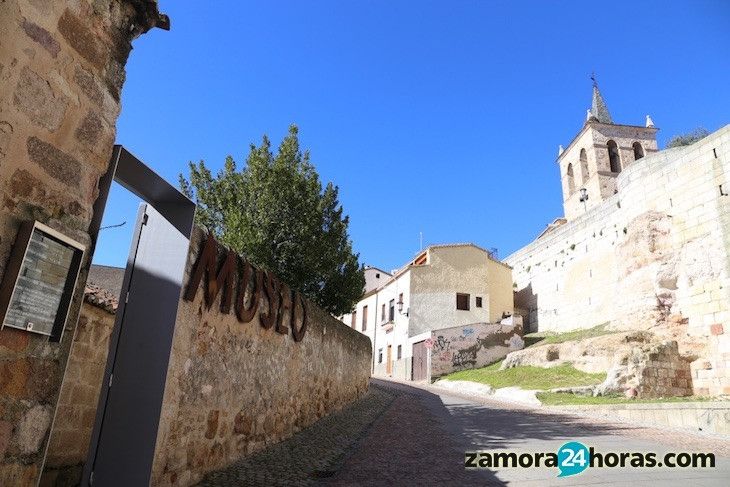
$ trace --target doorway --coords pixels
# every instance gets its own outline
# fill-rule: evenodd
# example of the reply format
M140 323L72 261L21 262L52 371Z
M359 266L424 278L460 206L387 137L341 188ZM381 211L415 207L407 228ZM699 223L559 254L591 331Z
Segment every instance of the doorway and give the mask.
M114 181L143 200L138 209L134 233L119 294L119 301L108 342L108 353L87 455L80 481L81 486L97 485L114 486L148 485L150 477L174 328L196 205L123 147L115 145L107 173L99 180L99 196L94 206L94 217L89 229L93 248L96 244L111 185Z
M412 380L419 381L427 380L428 376L427 372L428 358L428 350L426 346L426 341L424 340L413 344L412 376Z

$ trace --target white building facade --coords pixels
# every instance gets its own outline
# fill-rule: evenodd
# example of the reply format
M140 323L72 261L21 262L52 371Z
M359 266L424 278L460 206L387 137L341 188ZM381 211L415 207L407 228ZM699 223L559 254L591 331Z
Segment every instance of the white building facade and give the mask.
M421 363L428 358L428 340L436 330L477 323L499 323L504 316L513 314L513 285L510 267L493 258L489 252L473 244L431 245L405 266L387 277L379 286L368 289L351 314L343 315L342 321L369 337L373 345L373 374L402 380L425 379L418 371L429 364ZM379 273L381 282L385 272L375 268L367 268L365 272L373 274L368 282L373 282L375 273ZM417 361L414 368L414 354Z

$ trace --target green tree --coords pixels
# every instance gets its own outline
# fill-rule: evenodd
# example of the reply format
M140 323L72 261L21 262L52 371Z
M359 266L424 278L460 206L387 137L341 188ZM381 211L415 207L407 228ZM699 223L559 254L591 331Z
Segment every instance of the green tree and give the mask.
M685 146L690 145L708 136L710 133L707 129L700 127L695 129L690 132L673 136L667 143L666 148L671 148Z
M227 156L223 169L214 177L203 161L196 164L189 162L190 180L180 174L180 184L183 192L198 203L196 222L213 232L221 243L246 256L254 264L272 271L285 282L334 315L348 313L363 294L364 274L348 234L349 217L344 215L338 199L338 188L330 182L323 188L308 151L300 151L297 126L292 125L279 147L277 155L273 155L268 137L264 136L260 147L252 144L245 166L240 171L232 156Z

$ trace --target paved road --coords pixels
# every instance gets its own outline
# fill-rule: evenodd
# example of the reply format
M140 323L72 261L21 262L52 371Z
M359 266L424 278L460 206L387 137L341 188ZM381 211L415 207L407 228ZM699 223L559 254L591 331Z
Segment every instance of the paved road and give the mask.
M425 485L441 483L451 485L483 485L487 484L524 486L567 485L647 485L659 483L663 485L730 485L730 442L724 440L582 418L572 415L553 414L445 393L430 387L426 390L399 384L384 384L401 392L389 409L369 431L356 455L349 457L332 482L336 485L385 485L400 481L409 485ZM599 452L653 452L710 451L722 456L714 469L643 469L619 468L589 469L574 477L556 478L558 471L553 468L527 469L503 469L485 474L463 470L464 452L468 450L508 449L514 451L533 451L556 452L561 445L572 440L579 441Z
M382 485L508 485L512 486L613 485L717 485L730 486L730 441L689 434L684 434L539 411L446 393L432 387L415 387L404 384L374 380L367 396L349 408L324 419L289 440L261 453L246 458L230 468L207 477L202 485L323 485L327 486ZM553 452L572 439L603 452L656 452L709 451L718 455L715 469L589 469L574 477L556 478L558 472L555 468L480 470L464 470L464 452L474 450L509 449L516 452L527 451Z

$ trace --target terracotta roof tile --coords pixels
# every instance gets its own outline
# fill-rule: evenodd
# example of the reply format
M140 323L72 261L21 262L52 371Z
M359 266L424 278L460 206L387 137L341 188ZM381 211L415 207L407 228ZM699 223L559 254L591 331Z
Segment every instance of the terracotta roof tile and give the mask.
M94 284L87 284L84 291L84 299L85 301L110 313L115 314L118 307L118 297L106 290Z

